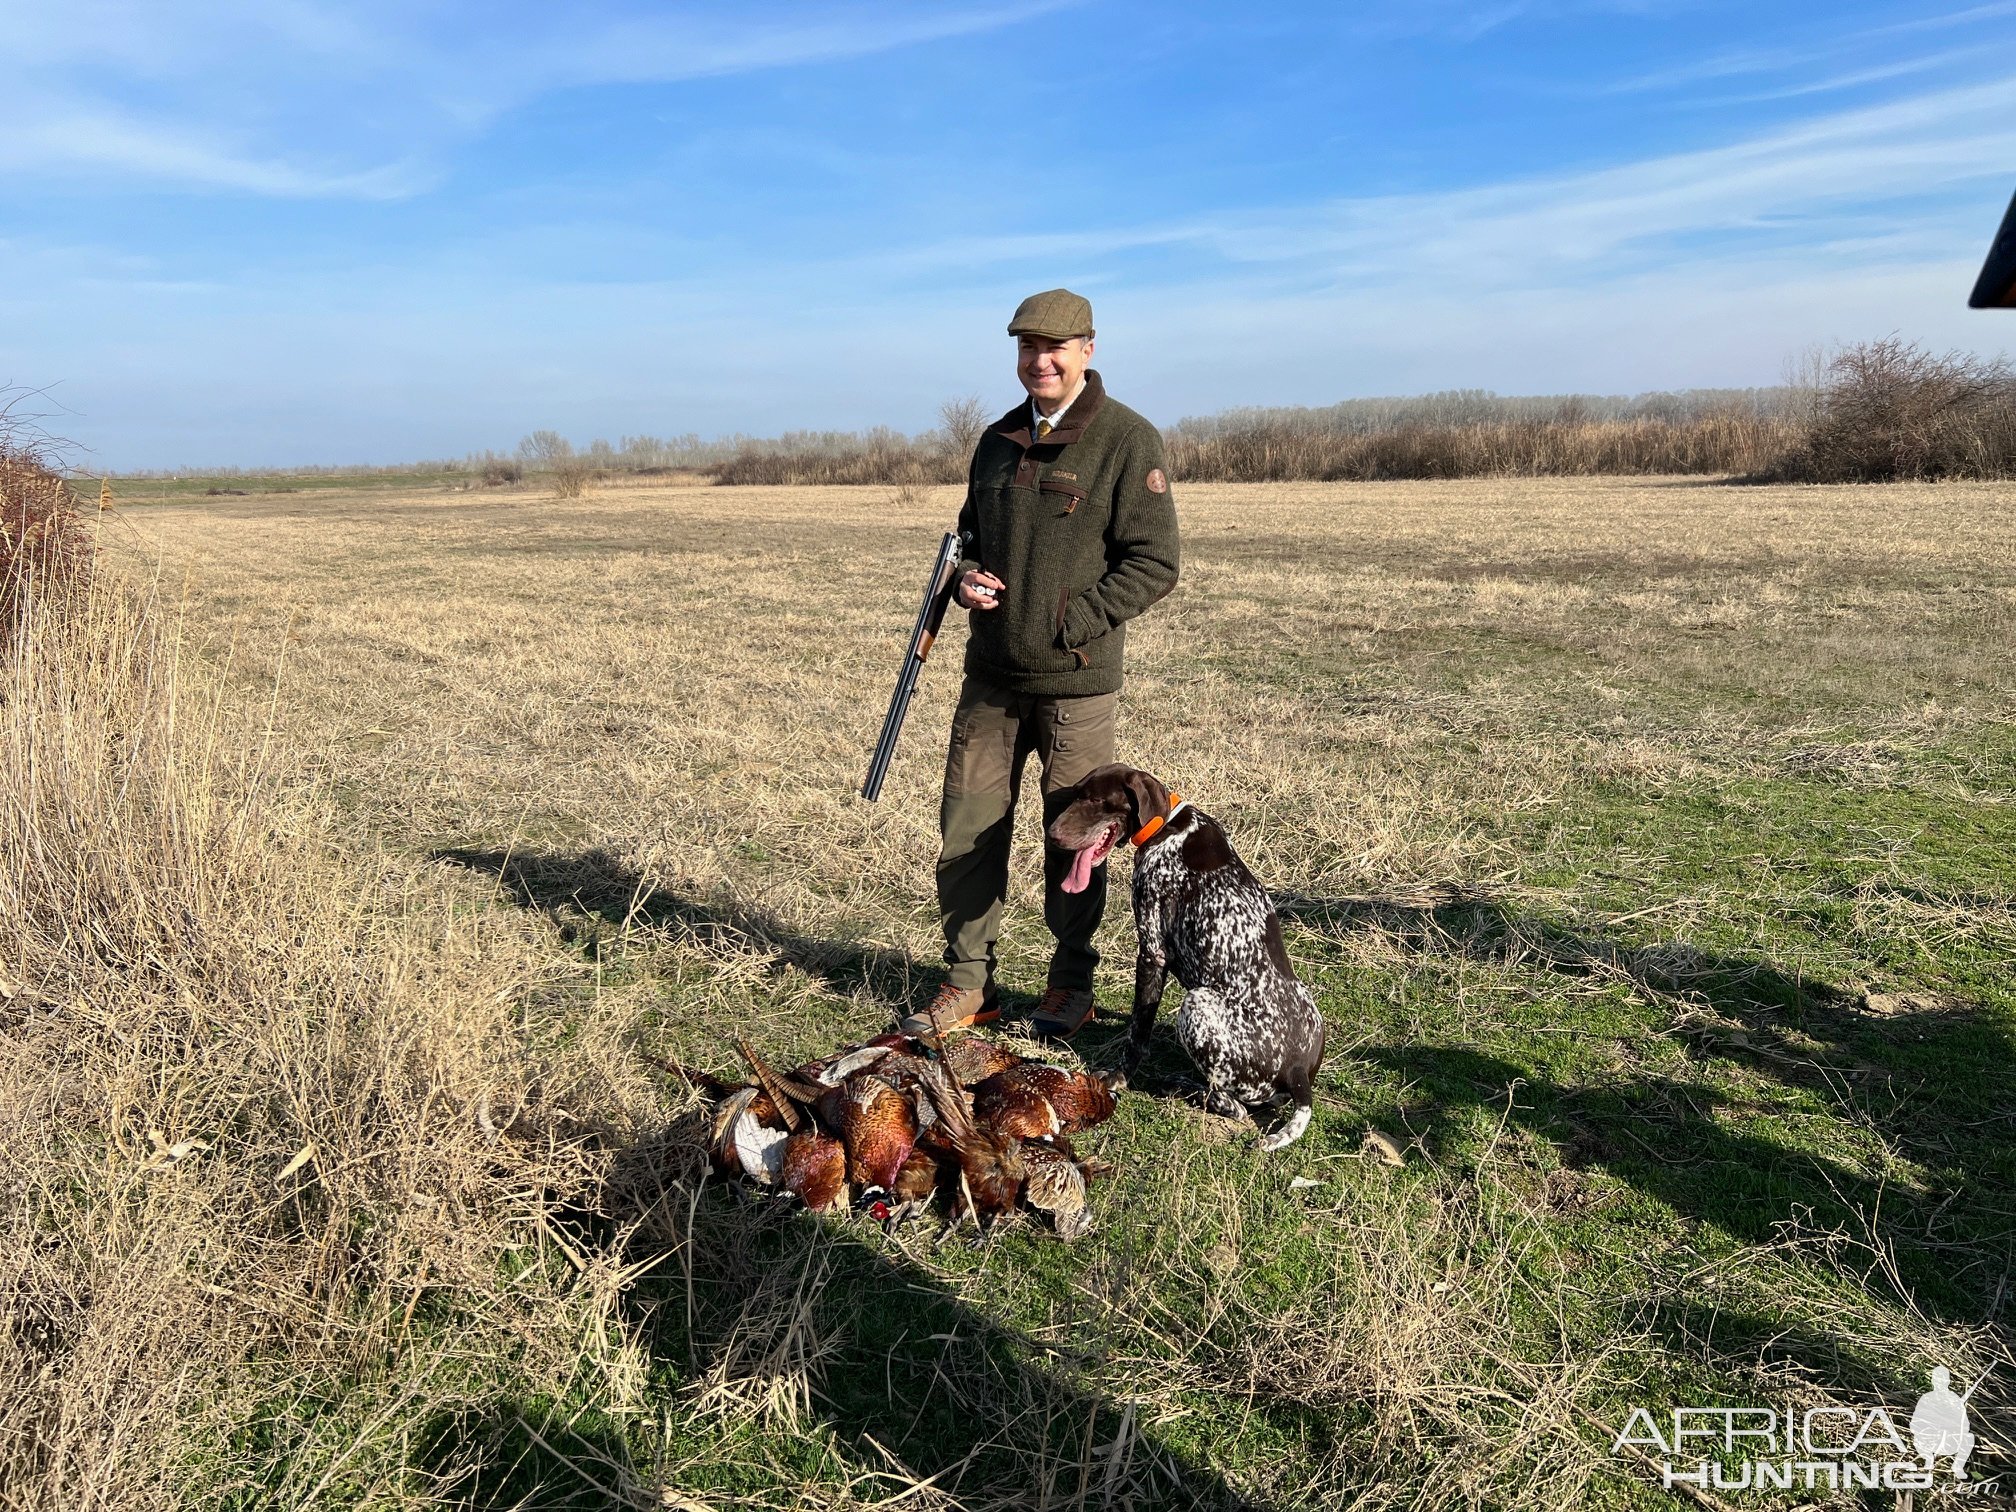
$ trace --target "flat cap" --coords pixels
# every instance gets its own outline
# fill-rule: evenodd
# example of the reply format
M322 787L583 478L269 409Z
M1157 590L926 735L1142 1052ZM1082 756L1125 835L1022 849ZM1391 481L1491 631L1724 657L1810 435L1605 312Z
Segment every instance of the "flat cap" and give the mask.
M1092 309L1087 299L1066 289L1058 288L1031 295L1018 306L1008 326L1008 333L1015 336L1030 334L1057 340L1092 335L1094 331Z

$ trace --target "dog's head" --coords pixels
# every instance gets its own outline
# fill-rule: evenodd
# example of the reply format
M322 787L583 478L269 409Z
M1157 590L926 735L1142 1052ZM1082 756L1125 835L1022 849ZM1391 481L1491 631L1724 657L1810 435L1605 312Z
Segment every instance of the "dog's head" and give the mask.
M1153 820L1166 817L1170 810L1169 792L1163 783L1146 771L1116 763L1096 768L1072 791L1068 805L1049 826L1048 835L1055 846L1075 853L1070 874L1062 884L1065 891L1075 893L1088 886L1093 868L1102 863L1115 847Z

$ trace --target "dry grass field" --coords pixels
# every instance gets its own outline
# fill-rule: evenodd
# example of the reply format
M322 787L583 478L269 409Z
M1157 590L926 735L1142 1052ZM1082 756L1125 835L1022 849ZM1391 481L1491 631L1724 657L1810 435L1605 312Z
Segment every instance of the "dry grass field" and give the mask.
M123 499L104 544L157 607L82 698L73 659L25 650L6 738L44 806L95 803L60 864L97 879L113 853L133 875L45 896L19 864L12 1042L0 1079L16 1210L15 1381L0 1405L0 1507L1668 1506L1642 1456L1610 1447L1633 1406L1911 1404L1935 1362L1974 1382L1979 1475L2016 1470L2009 1235L2016 1222L2016 659L2016 497L2007 485L1748 488L1656 478L1183 486L1184 581L1132 634L1120 749L1217 816L1278 901L1332 1032L1311 1135L1273 1158L1163 1089L1182 1059L1169 1044L1091 1145L1118 1167L1076 1247L1024 1229L981 1244L782 1213L698 1182L689 1098L639 1052L729 1069L736 1033L788 1055L867 1035L936 986L935 793L963 635L947 631L879 805L855 797L926 565L958 502L954 489L607 487L563 503L526 489ZM1034 815L1024 816L1004 957L1011 999L1042 990ZM1131 984L1132 929L1116 889L1089 1063L1110 1058ZM161 776L158 802L90 774L94 760Z

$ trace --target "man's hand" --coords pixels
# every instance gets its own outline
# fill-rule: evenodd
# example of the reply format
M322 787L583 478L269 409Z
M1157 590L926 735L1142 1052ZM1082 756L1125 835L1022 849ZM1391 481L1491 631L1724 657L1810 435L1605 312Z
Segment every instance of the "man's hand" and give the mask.
M958 589L958 600L963 607L970 609L998 609L998 594L1005 590L1005 584L992 574L975 568L961 578Z

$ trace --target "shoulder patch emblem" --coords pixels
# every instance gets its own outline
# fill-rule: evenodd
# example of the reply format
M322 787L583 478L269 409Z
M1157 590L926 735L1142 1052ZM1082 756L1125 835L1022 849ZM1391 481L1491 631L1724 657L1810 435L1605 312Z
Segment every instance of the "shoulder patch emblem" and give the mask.
M1146 485L1150 491L1158 494L1167 492L1168 484L1166 476L1163 470L1158 467L1150 470L1146 478Z

